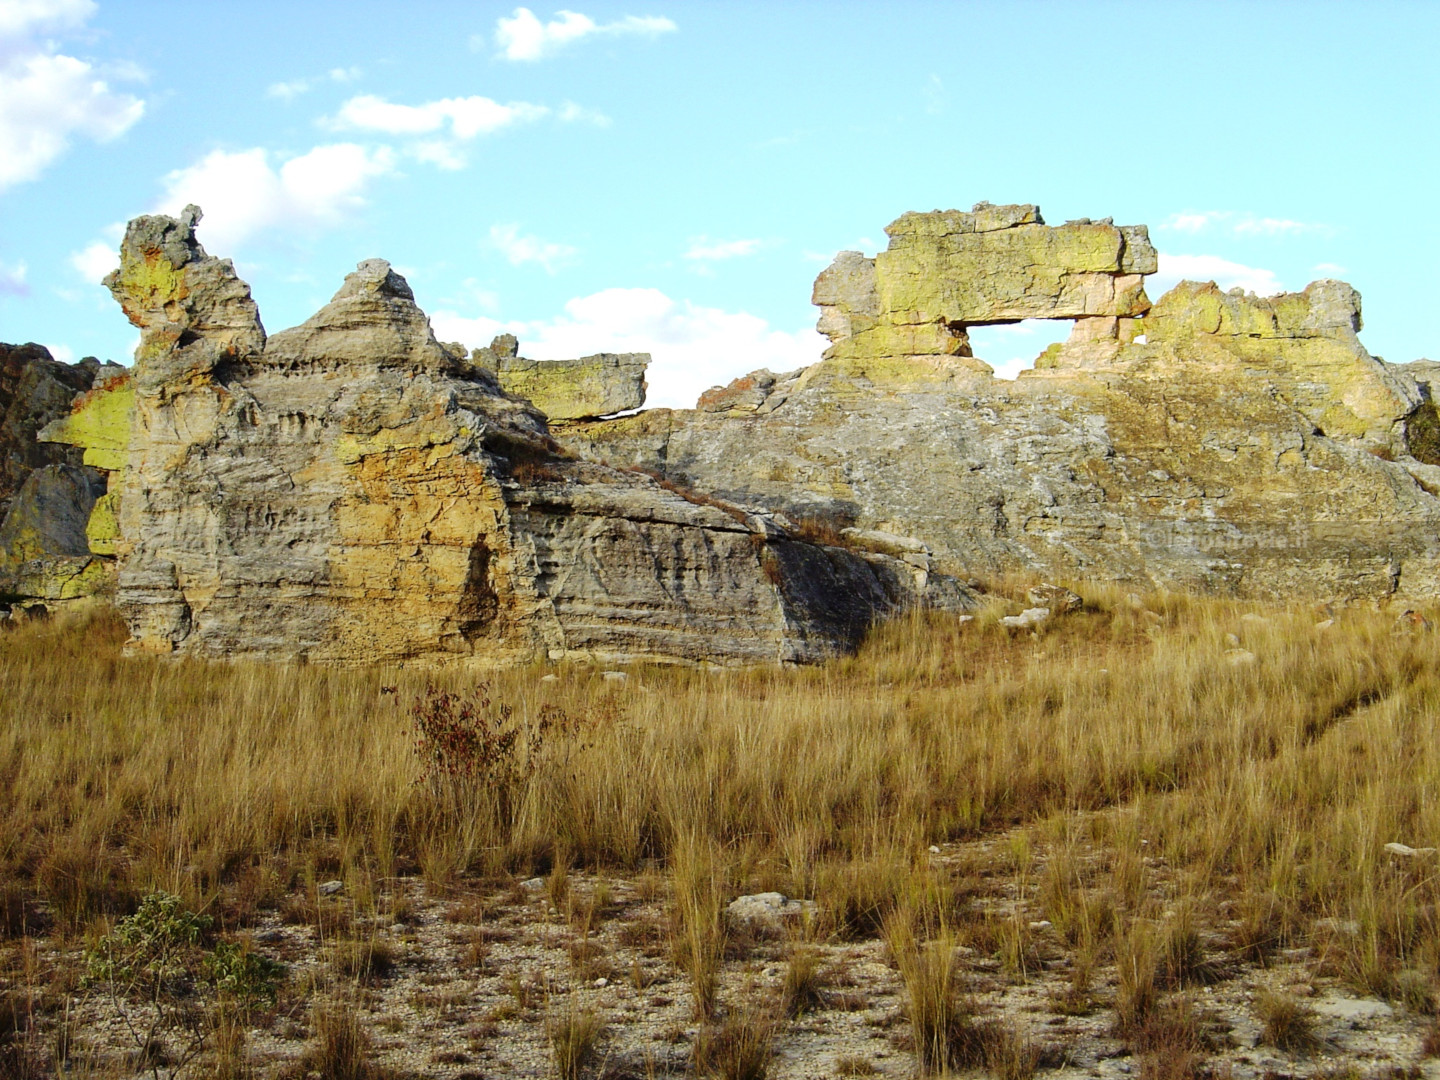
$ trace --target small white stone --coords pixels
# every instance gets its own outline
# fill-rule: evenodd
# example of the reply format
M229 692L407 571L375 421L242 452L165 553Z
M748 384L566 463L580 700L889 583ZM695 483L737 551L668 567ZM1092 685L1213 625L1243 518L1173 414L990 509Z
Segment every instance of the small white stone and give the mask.
M521 887L528 891L539 891L545 888L546 881L544 877L534 877L521 882Z
M551 683L559 681L559 676L552 673L551 674L547 674L541 677L540 681L543 683Z
M937 855L941 853L940 847L936 845L931 845L928 849L931 854Z
M607 682L623 683L628 681L629 676L626 672L612 671L605 671L602 678Z
M1391 842L1384 845L1384 850L1392 854L1405 857L1414 857L1424 855L1435 854L1436 847L1416 848L1397 842Z
M339 893L343 888L343 882L339 880L330 880L318 885L317 891L320 896L330 896Z
M605 976L594 979L593 986L597 988L602 988L609 985L609 980Z

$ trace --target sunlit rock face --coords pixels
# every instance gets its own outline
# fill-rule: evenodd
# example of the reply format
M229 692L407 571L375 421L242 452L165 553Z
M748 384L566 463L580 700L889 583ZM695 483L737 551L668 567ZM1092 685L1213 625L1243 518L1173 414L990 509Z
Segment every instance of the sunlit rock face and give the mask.
M197 209L178 217L146 216L130 223L109 288L143 336L127 393L134 396L128 441L113 479L119 607L130 624L132 648L213 656L342 662L467 660L488 663L576 657L602 660L671 659L730 663L816 660L854 648L875 618L931 598L953 605L969 602L966 591L910 561L800 541L778 520L662 484L650 477L557 454L542 413L460 352L437 342L405 281L382 260L364 261L323 309L301 326L267 337L248 289L228 261L209 257L194 237ZM111 435L108 425L73 423L69 436L89 449Z
M565 445L590 457L652 469L662 476L799 517L814 515L917 538L927 544L941 570L962 575L1023 571L1267 597L1435 596L1439 592L1440 424L1428 390L1429 372L1371 358L1360 342L1360 297L1345 283L1319 280L1301 292L1263 298L1185 281L1152 305L1142 285L1157 263L1145 227L1086 221L1047 227L1035 206L979 206L970 211L904 215L889 227L890 245L873 259L842 252L814 284L820 331L833 342L820 363L782 376L760 370L704 395L696 410L662 410L564 429ZM996 379L982 357L973 357L966 328L1035 318L1074 320L1069 340L1048 350L1017 380Z

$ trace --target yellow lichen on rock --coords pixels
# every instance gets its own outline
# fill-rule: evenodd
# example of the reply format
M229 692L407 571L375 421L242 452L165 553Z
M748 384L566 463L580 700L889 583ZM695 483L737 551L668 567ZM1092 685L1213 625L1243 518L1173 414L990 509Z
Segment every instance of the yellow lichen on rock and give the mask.
M37 436L40 441L62 443L80 447L84 450L84 464L109 471L123 469L129 445L135 407L135 393L133 381L128 372L108 378L76 398L69 414L47 425Z

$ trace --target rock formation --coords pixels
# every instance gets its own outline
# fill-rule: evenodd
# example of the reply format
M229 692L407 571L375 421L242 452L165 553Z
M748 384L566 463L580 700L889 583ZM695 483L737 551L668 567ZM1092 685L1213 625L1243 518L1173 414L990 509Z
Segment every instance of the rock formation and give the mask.
M142 335L132 379L77 404L70 417L45 433L86 447L87 459L112 465L119 526L109 534L118 565L117 604L130 624L133 648L212 656L352 662L469 658L481 662L582 657L613 661L644 657L738 662L813 661L854 647L876 617L925 600L964 605L967 593L911 559L805 542L779 518L699 495L639 472L577 460L558 452L539 410L504 390L494 374L436 341L407 284L383 260L364 261L320 312L299 327L267 337L249 292L228 261L209 257L194 238L198 209L180 218L142 217L130 223L109 288ZM116 417L131 409L124 450L116 449Z
M0 594L32 601L60 600L104 590L112 577L106 564L91 558L85 530L97 498L105 492L104 476L74 447L37 441L37 435L45 426L67 415L77 394L105 381L123 369L88 358L75 365L56 362L42 345L0 345Z
M1144 227L1081 220L1050 228L1035 207L978 205L969 213L906 214L889 227L890 247L873 258L842 252L814 285L820 328L832 341L821 362L788 374L757 371L704 394L696 407L593 420L643 403L645 357L601 355L561 363L525 361L508 335L473 353L436 342L406 283L380 259L362 263L327 306L303 325L267 338L246 285L194 241L195 214L132 221L110 287L143 336L135 367L49 416L41 437L86 448L66 469L106 469L111 481L77 534L78 479L67 474L35 479L33 502L70 506L43 543L118 565L118 599L138 647L198 654L338 661L646 657L739 662L818 659L853 647L874 619L914 604L973 605L962 578L1017 570L1258 597L1343 599L1440 596L1440 419L1430 390L1438 364L1388 365L1363 349L1359 294L1339 281L1267 298L1185 281L1152 304L1143 287L1157 260ZM1015 380L1000 380L971 347L968 328L1029 318L1073 320L1073 332Z
M1367 598L1440 595L1440 430L1425 373L1371 358L1359 341L1360 296L1343 282L1318 281L1302 292L1264 298L1183 282L1152 306L1141 285L1156 263L1145 228L1082 221L1048 228L1035 207L978 205L971 213L906 214L888 228L890 247L872 259L843 252L815 283L820 328L833 342L821 363L782 376L761 370L702 396L697 410L651 410L629 418L566 427L564 445L590 458L652 469L665 477L780 512L915 537L927 543L940 570L961 575L1024 571L1265 597ZM967 327L1024 318L1074 319L1070 340L1047 350L1018 380L1000 380L970 349Z
M529 400L551 423L596 418L641 408L645 399L645 372L650 360L649 354L598 354L573 360L537 361L518 357L518 341L513 335L505 334L494 339L489 347L473 350L471 362L494 373L504 392Z

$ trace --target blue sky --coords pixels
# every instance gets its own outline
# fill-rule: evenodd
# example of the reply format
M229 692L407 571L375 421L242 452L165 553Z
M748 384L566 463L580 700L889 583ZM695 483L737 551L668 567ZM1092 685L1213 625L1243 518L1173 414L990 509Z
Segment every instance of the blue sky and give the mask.
M651 404L692 404L697 391L763 365L782 371L818 359L810 283L838 249L883 247L883 226L905 211L1035 201L1051 223L1082 216L1149 224L1163 263L1151 297L1183 275L1272 293L1334 275L1363 292L1367 347L1393 361L1440 356L1437 79L1440 58L1440 3L697 3L577 0L574 10L482 3L248 2L242 5L142 0L0 0L0 341L40 340L67 359L89 354L126 361L136 335L99 284L129 216L199 201L207 216L199 232L211 253L235 258L272 332L308 318L361 258L384 256L406 274L442 339L483 345L500 329L518 333L524 354L549 359L603 350L652 351ZM1039 351L1049 335L1025 326L977 334L977 353L1007 372Z

